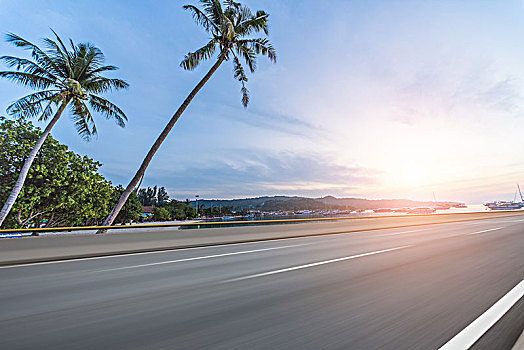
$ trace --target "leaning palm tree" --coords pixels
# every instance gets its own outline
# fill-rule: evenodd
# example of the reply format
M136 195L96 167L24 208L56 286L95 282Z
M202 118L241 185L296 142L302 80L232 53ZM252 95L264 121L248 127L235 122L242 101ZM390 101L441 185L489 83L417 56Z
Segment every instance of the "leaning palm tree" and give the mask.
M253 14L249 8L231 0L224 0L222 5L221 0L200 0L201 8L191 5L186 5L182 8L191 12L195 20L210 36L209 42L197 50L186 55L180 65L184 70L194 70L202 61L212 58L216 52L218 58L207 73L190 93L172 117L147 154L141 165L103 225L111 225L129 196L144 175L145 171L153 157L179 118L199 91L211 77L223 62L231 60L233 64L234 76L241 84L242 104L247 107L249 100L249 93L246 87L247 77L241 61L242 59L252 73L256 69L256 55L260 54L268 57L271 61L276 62L276 53L267 38L252 38L251 35L263 31L267 36L268 32L268 14L260 10ZM100 234L106 230L99 230Z
M100 114L108 119L114 119L119 126L124 127L127 118L122 110L98 94L109 91L128 88L128 84L123 80L103 77L101 73L118 69L111 65L104 65L104 55L98 48L89 43L83 43L76 45L69 39L70 49L66 46L57 34L53 31L56 39L43 39L45 50L30 42L12 33L7 35L7 41L18 47L31 51L32 60L10 56L1 56L0 60L15 71L0 71L0 76L38 91L22 98L8 106L7 112L16 117L38 118L39 121L46 121L52 116L48 124L24 162L17 180L0 213L0 226L5 220L22 188L29 170L36 156L53 127L68 106L77 131L85 140L89 140L97 131L91 110Z

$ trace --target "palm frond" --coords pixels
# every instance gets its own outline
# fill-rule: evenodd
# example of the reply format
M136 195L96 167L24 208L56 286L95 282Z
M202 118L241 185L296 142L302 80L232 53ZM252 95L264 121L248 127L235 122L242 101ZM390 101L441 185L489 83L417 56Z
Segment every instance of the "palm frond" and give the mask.
M64 54L71 67L73 66L73 59L74 55L72 55L61 39L56 32L52 29L51 30L55 36L55 37L58 42L61 49L60 51ZM72 40L70 38L69 40L70 44L72 49L73 49L73 53L76 49L76 48Z
M219 0L200 0L200 2L203 6L204 12L207 13L208 18L210 18L217 26L221 26L222 22L222 15L223 13L220 2Z
M256 70L256 56L254 51L248 47L239 43L235 44L235 48L238 54L243 57L244 60L252 73Z
M234 70L234 77L241 83L242 87L241 86L242 98L242 103L244 107L247 107L249 102L249 92L245 85L245 84L248 80L243 67L240 61L236 55L233 56Z
M90 141L91 137L97 134L97 130L92 116L89 110L82 100L78 99L73 99L70 104L71 114L71 118L74 124L78 134L86 141Z
M218 33L219 29L215 23L204 13L194 5L186 5L182 8L191 12L196 23L202 26L206 31L206 32L211 33L211 32Z
M59 80L53 73L34 62L30 60L16 57L12 56L2 56L0 59L4 64L10 68L14 68L18 71L22 70L27 73L40 75L53 80Z
M61 76L64 78L73 78L74 75L68 53L64 53L61 48L59 44L52 40L48 38L44 38L43 41L47 48L54 61L55 61L61 72Z
M14 45L23 49L31 51L31 55L36 62L48 71L52 71L54 75L59 75L60 70L52 58L50 57L42 50L36 45L24 39L17 35L9 32L6 36L6 41Z
M38 119L40 121L47 120L53 113L53 106L55 106L59 104L59 103L63 101L63 97L61 94L57 94L53 96L47 101L49 101L45 108L43 110Z
M105 60L105 58L101 50L95 47L88 43L82 43L77 47L79 48L78 53L79 53L74 61L75 62L74 66L75 78L80 81L84 78L84 75L89 68L96 68L101 66Z
M247 82L248 80L242 65L240 61L236 55L233 57L233 61L234 65L233 66L234 78L240 81L241 82Z
M266 12L261 10L257 11L254 16L247 16L250 10L244 7L243 6L243 10L246 9L245 13L242 17L242 21L235 27L235 31L241 36L245 36L262 31L268 36L268 26L267 21L269 16Z
M235 0L223 0L224 3L228 9L231 8L238 8L241 4L238 2L233 1Z
M7 113L14 116L18 118L23 117L30 118L34 118L41 115L46 119L49 115L47 108L42 109L43 103L48 105L54 101L54 97L58 94L56 90L44 90L23 97L14 102L7 107ZM44 111L45 113L41 113Z
M238 11L241 5L241 4L232 0L224 0L224 5L226 6L226 10L224 12L225 15L233 20L238 16Z
M121 127L125 127L125 124L128 119L123 111L118 107L109 101L101 97L94 95L90 95L89 102L90 106L96 111L108 119L114 119L117 124Z
M249 95L249 90L244 86L246 85L242 84L241 93L242 91L242 104L246 109L248 105L250 100Z
M257 38L253 39L238 40L238 44L246 46L250 48L256 54L261 54L268 57L271 61L275 63L277 59L276 51L272 45L270 44L268 39L264 38Z
M8 79L22 85L35 89L46 89L53 85L54 85L54 81L48 78L44 77L34 74L22 72L8 71L0 71L0 77Z
M119 69L119 67L111 65L104 65L106 66L94 67L89 66L89 67L86 73L90 75L94 75L107 71L114 71Z
M95 76L95 77L88 80L82 82L82 86L86 91L94 93L101 93L114 90L127 89L129 86L129 84L123 80L114 78L107 78L99 76Z
M189 52L184 58L180 64L181 67L186 70L193 70L204 60L208 59L213 56L214 52L216 51L216 47L217 43L216 39L211 39L206 45L200 48L193 53Z

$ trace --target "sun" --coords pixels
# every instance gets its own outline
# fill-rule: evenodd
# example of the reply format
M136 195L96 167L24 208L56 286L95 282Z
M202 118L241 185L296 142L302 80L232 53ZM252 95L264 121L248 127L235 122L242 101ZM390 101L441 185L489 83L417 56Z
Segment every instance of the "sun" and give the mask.
M405 163L403 164L398 164L395 168L390 170L390 180L395 187L406 188L410 188L419 187L427 183L427 176L426 172L424 168L416 164L412 163Z

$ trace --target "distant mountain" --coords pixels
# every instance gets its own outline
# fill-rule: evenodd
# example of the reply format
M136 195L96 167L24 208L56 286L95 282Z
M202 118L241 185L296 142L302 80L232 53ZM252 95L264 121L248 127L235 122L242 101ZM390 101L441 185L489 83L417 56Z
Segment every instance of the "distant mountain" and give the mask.
M317 200L330 205L347 206L366 210L370 209L389 208L422 207L441 205L449 205L464 204L459 202L441 201L437 202L431 201L415 201L407 199L382 199L374 200L359 198L336 198L332 196L326 196Z
M353 210L360 209L364 210L386 208L423 207L439 205L454 205L462 203L443 201L438 202L426 201L415 201L407 199L384 199L374 200L359 198L338 198L331 196L327 196L320 198L313 198L294 196L263 196L265 197L246 198L242 199L222 200L216 199L212 200L200 199L198 201L199 205L205 208L214 207L233 207L233 209L246 209L267 211L288 210L307 210L330 209L349 209ZM191 201L191 205L195 208L195 201Z

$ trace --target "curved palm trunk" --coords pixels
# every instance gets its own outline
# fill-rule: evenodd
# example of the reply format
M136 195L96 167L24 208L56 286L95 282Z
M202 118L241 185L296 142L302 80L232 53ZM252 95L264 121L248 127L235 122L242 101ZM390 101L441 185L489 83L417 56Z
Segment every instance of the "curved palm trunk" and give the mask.
M104 222L102 226L110 226L114 221L133 190L136 186L145 172L150 162L155 154L174 126L177 121L190 103L199 91L211 77L222 63L225 59L225 55L221 53L218 59L208 72L190 93L172 117L147 154L140 167L133 178L124 191L119 199L119 200L109 215ZM98 231L96 233L106 233L106 228Z
M70 99L69 98L63 101L52 120L49 123L42 134L37 141L35 145L30 153L27 157L20 172L19 176L13 188L2 209L0 213L0 227L4 221L11 210L22 188L25 181L30 168L35 158L53 127L61 116Z

